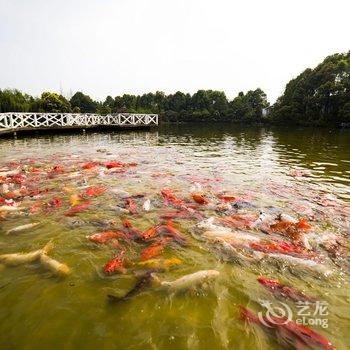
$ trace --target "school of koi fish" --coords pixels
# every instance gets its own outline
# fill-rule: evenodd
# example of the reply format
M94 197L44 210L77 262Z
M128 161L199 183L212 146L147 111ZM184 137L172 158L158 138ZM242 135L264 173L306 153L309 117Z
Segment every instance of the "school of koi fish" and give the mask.
M79 265L70 264L58 237L42 234L50 221L79 241L81 248L87 252L89 260L93 260L96 251L104 254L104 261L96 270L90 269L98 278L115 281L120 277L130 276L135 282L122 293L107 289L104 301L115 314L120 306L126 307L129 301L145 293L161 290L177 299L194 291L216 290L214 286L220 284L221 268L215 263L205 269L193 266L191 270L180 268L185 264L186 250L193 249L199 254L211 255L214 261L220 262L227 268L234 266L242 271L258 272L255 285L250 287L273 299L294 302L314 302L323 298L316 292L309 292L312 281L346 280L350 262L347 238L350 231L350 207L334 195L317 190L313 187L304 188L286 187L276 182L267 182L264 191L257 191L253 186L244 188L229 186L218 173L214 178L186 173L178 174L169 170L155 170L150 160L134 159L103 149L97 149L95 157L70 154L8 160L0 163L0 231L2 235L0 261L2 271L9 269L22 269L22 274L30 266L35 265L35 273L56 276L58 284L79 273ZM236 306L237 314L236 321L251 329L256 325L281 346L299 349L317 348L334 349L334 337L329 339L311 326L301 325L280 316L262 320L244 304ZM23 247L23 251L6 251L8 242L21 242L23 236L35 234L39 231L42 236L36 247ZM287 176L298 179L309 174L293 168ZM288 276L308 283L304 288L293 286ZM60 255L54 252L59 245ZM280 206L274 206L277 198Z

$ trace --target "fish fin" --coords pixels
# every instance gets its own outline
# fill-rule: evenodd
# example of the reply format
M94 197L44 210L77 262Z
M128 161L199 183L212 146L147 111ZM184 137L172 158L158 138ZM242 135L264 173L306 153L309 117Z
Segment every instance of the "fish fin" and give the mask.
M158 276L154 273L151 273L152 280L155 284L159 286L159 285L163 285L164 282L161 282L161 281Z
M296 340L295 343L296 350L308 350L309 348L305 343L299 340Z
M167 220L166 226L173 228L174 227L174 223L172 219L168 219L170 220Z
M42 253L43 255L47 255L54 247L54 244L52 240L50 240L42 249Z

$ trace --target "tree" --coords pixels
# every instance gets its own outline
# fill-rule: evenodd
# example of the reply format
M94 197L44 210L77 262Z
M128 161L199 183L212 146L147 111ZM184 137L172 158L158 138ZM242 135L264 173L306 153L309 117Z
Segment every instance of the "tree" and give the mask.
M34 101L34 98L15 89L11 90L12 89L4 89L2 92L0 89L0 112L27 112L31 110L31 105Z
M336 54L326 57L323 62L313 69L308 68L298 76L287 84L283 95L277 101L273 108L271 119L272 122L311 125L339 125L340 123L348 121L348 109L347 105L350 101L350 50L348 53Z
M250 123L251 122L263 122L262 114L262 110L269 106L266 95L259 87L258 89L254 90L249 90L245 95L242 91L238 95L230 104L231 110L234 120L239 121Z
M81 92L76 92L72 97L70 100L70 105L71 103L72 108L77 107L78 107L81 112L84 113L95 113L96 111L97 103L92 100L89 96L84 94Z
M42 107L45 112L60 113L70 112L71 110L71 106L68 100L61 95L51 92L43 92L41 96L41 103Z

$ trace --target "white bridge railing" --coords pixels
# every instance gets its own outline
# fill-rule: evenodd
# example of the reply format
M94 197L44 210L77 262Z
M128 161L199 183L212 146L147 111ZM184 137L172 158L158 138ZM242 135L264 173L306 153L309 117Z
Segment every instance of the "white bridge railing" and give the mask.
M104 116L93 114L52 113L0 113L0 131L8 129L45 128L70 127L77 126L84 127L104 125L117 126L137 126L158 125L158 115L154 114L133 114L121 113L113 115L108 115Z

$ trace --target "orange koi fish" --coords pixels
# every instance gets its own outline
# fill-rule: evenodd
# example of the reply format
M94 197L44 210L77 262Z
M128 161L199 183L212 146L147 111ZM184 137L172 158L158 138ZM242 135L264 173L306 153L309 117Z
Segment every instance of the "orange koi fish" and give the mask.
M88 188L83 192L83 196L91 197L98 196L102 194L106 191L106 188L102 187L95 187L93 186Z
M42 208L43 203L41 202L37 202L33 204L30 209L30 213L33 214L38 213Z
M126 201L126 207L129 211L132 214L136 214L137 212L137 205L133 198L130 197L125 199Z
M285 242L275 242L265 243L255 242L251 242L249 245L251 249L264 252L267 253L279 253L293 256L298 257L302 259L315 259L317 256L314 254L306 252L301 248L299 246Z
M144 261L150 259L159 255L162 251L169 240L169 238L162 238L143 250L142 249L141 256L141 261Z
M128 219L124 219L122 223L123 225L127 230L126 230L128 234L132 236L133 238L137 238L142 237L142 232L139 230L133 227L133 226L129 220Z
M125 228L132 228L132 224L131 223L128 219L124 219L122 223Z
M60 173L64 173L65 171L64 167L60 165L58 165L54 166L51 170L51 173L59 174Z
M311 229L311 225L305 220L307 219L301 219L296 222L297 223L293 222L280 220L279 221L275 223L270 225L270 230L277 233L281 234L290 238L295 242L299 242L301 237L301 231L306 231L310 229Z
M151 238L152 238L157 235L157 233L158 229L162 226L159 224L150 228L143 232L141 236L143 240L147 240Z
M49 204L51 207L58 208L62 206L63 202L63 200L59 197L54 197L50 202Z
M203 218L203 216L197 212L185 210L181 210L183 211L177 211L167 212L160 215L161 218L166 219L176 219L174 218L188 219L192 218L199 219L199 220Z
M17 184L24 184L22 183L26 182L27 178L25 175L21 174L17 174L12 177L12 181Z
M209 203L209 202L205 197L203 194L197 193L193 193L192 196L193 200L198 203L203 205L203 204L205 205Z
M98 166L100 164L96 163L85 163L87 164L83 164L82 167L83 169L87 170L92 169Z
M91 204L91 202L90 201L86 201L82 203L73 207L67 211L64 215L67 216L73 216L78 213L89 208Z
M124 164L119 162L113 161L106 163L106 165L105 165L107 169L118 168L123 168L124 166Z
M182 244L182 245L186 243L186 239L183 236L180 231L175 228L173 222L170 220L168 220L167 224L160 227L160 229L164 229L168 235L170 235L177 243Z
M235 200L239 199L239 197L235 197L237 196L226 194L228 195L218 195L217 197L222 200L226 202L237 201Z
M74 194L73 193L70 197L69 201L71 205L71 206L75 206L80 203L81 199L82 199L80 195Z
M104 268L105 273L110 274L114 272L118 272L123 273L126 271L124 267L124 257L125 251L123 250L121 250L118 255L117 254L114 258L107 262Z
M183 206L184 204L184 202L180 199L176 197L171 189L164 189L160 191L162 192L161 193L167 205L169 203L176 205L177 206Z
M104 231L106 232L97 233L86 237L92 242L104 244L113 239L120 238L125 238L127 239L126 235L122 232L118 231Z

